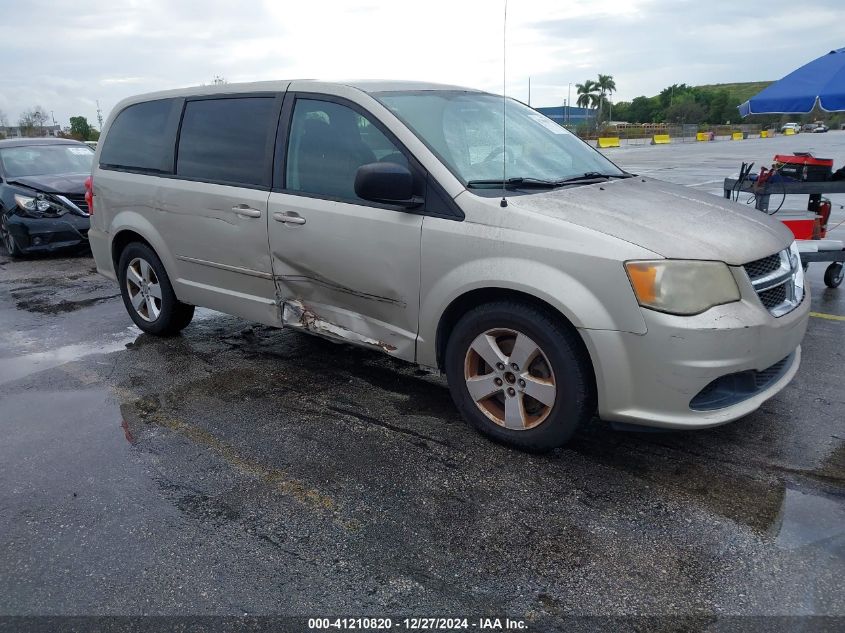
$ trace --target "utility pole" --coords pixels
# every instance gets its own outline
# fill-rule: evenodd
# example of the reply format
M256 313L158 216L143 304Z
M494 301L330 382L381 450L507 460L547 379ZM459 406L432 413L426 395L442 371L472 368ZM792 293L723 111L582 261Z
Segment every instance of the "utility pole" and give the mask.
M97 118L99 126L99 131L102 131L103 123L102 113L101 112L98 99L97 101L96 99L97 113Z
M528 106L531 107L531 78L529 75L528 80Z
M566 104L567 102L567 110L566 112L567 124L571 123L570 111L571 107L571 81L568 85L568 94Z

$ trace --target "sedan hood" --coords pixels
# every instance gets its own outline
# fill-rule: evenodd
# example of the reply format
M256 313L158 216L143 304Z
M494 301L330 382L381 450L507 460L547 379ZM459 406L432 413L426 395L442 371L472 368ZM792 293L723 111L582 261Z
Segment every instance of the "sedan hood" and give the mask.
M770 255L788 247L794 238L791 232L780 222L753 208L685 187L639 176L630 178L512 197L507 202L513 208L558 219L619 238L642 247L667 258L682 259L717 260L732 265L741 265Z
M84 183L89 174L84 173L82 174L39 175L12 178L8 181L13 184L18 184L44 193L77 194L85 193Z

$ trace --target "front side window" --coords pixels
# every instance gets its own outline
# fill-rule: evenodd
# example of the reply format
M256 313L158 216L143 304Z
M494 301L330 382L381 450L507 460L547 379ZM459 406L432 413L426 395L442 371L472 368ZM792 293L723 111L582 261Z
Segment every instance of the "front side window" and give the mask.
M5 174L8 179L30 176L43 175L57 175L90 173L94 152L88 147L81 145L72 145L57 144L53 145L30 145L0 149L0 160Z
M145 102L129 106L119 113L109 128L100 157L100 166L105 167L114 167L126 169L159 172L172 172L174 141L174 134L171 128L174 110L179 105L172 98Z
M388 92L373 95L410 128L464 184L477 181L502 179L504 170L506 178L521 178L556 181L593 172L611 175L622 175L622 171L593 149L561 126L534 110L509 98L504 119L502 98L489 94L460 91L416 91L412 92ZM507 136L503 140L503 119Z
M407 158L369 119L348 107L336 103L306 99L297 99L292 118L288 146L285 186L287 190L362 202L354 193L354 183L357 170L363 165L375 162L390 162L408 166Z
M177 156L177 176L240 185L268 185L268 139L275 134L277 118L274 97L246 97L242 98L207 99L187 102L182 121Z

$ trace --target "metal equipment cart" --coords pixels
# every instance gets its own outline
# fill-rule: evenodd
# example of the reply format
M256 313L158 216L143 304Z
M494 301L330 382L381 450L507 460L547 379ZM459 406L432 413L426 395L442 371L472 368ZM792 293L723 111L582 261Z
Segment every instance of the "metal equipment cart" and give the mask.
M784 195L809 195L808 211L817 213L823 194L845 194L845 180L829 181L785 182L781 181L767 182L758 186L756 181L746 179L742 181L732 178L725 178L723 187L725 198L730 199L739 193L753 193L756 198L755 206L759 210L768 214L770 197ZM843 262L845 262L845 249L801 253L802 264L807 265L812 262L831 262L825 273L825 282L828 287L837 288L843 280Z

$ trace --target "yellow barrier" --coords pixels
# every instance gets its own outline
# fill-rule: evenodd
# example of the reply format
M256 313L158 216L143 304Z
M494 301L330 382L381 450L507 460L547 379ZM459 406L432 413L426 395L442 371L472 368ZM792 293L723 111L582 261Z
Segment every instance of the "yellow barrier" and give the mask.
M744 136L742 132L733 132L732 135L732 140L743 140Z
M661 144L670 144L670 134L657 134L653 135L651 143L652 145Z
M786 128L783 132L784 135L795 135L795 130L792 128Z
M620 137L598 137L598 147L603 148L620 147Z
M696 135L696 140L699 141L710 141L710 133L706 132L698 132Z
M760 133L760 138L770 138L769 133L770 132L766 130L762 130Z

